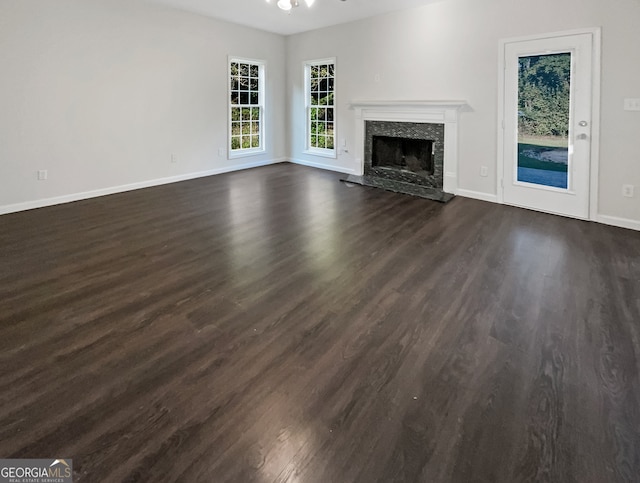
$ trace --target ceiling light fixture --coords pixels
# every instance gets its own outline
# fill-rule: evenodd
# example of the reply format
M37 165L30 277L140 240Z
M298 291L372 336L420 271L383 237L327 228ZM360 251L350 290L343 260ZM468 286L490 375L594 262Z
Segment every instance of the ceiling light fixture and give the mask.
M276 4L280 9L289 13L294 7L298 7L300 3L299 0L278 0ZM304 0L307 6L307 7L311 7L315 0ZM267 0L268 3L271 0Z

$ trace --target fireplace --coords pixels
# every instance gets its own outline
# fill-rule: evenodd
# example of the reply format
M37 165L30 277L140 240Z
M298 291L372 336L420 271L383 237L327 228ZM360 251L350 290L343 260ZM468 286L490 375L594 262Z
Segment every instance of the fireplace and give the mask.
M396 170L413 173L422 176L428 176L433 175L433 141L429 140L415 139L386 136L373 136L372 161L372 167Z
M370 178L376 178L378 182L383 184L390 189L397 183L405 183L419 187L443 189L444 125L435 123L400 122L378 121L365 121L365 152L364 175ZM402 184L395 188L404 188Z
M360 168L359 173L350 174L344 181L405 193L445 202L453 198L457 190L457 124L460 111L466 110L468 106L465 101L413 101L378 100L374 101L353 101L350 106L355 110L356 130L356 146L360 146L356 161Z

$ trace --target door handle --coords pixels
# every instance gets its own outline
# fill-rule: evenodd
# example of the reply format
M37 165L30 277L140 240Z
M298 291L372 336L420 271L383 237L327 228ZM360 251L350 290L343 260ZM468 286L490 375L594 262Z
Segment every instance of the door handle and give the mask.
M588 123L587 121L580 121L578 126L585 127L589 124Z
M584 140L588 139L588 135L583 133L582 134L578 134L576 137L577 140Z

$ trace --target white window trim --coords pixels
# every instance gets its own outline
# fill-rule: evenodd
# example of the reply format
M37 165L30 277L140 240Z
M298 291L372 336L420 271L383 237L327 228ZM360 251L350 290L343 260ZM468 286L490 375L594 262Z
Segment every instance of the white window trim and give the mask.
M337 158L337 110L336 80L337 66L336 57L304 61L303 66L305 89L305 117L306 121L305 136L305 148L302 153L306 154L335 159ZM334 130L334 149L310 147L310 134L311 125L310 114L311 104L310 81L310 68L314 65L322 65L325 64L334 64L334 101L333 105L334 113L334 118L333 122Z
M265 91L266 63L264 60L251 59L235 56L228 56L227 63L227 97L228 115L227 138L228 136L227 147L228 159L232 159L263 154L266 150L265 127L265 99L266 95ZM231 104L231 64L235 62L255 64L259 66L259 102L258 106L261 112L260 117L260 142L261 146L257 148L252 148L232 150L232 114L231 116L232 107L237 106Z

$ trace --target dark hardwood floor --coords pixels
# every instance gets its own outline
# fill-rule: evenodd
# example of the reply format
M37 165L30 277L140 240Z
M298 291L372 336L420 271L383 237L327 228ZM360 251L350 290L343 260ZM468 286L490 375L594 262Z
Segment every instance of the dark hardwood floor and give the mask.
M339 182L338 174L292 165L276 165L0 217L0 458L73 458L76 482L296 482L301 483L386 482L640 482L640 233L457 197L448 205Z

